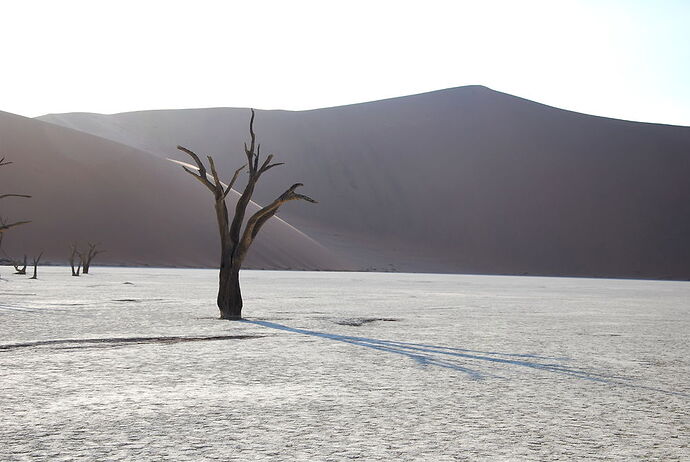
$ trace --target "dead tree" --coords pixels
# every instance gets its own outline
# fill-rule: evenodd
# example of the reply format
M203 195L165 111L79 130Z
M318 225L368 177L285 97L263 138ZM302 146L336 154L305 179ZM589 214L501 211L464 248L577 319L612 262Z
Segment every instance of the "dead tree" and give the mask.
M91 263L94 257L99 254L103 252L103 250L97 250L97 244L93 244L89 242L88 245L89 249L82 257L82 274L89 274Z
M20 264L17 260L12 260L12 263L15 269L15 274L20 275L24 275L26 274L27 262L27 257L25 254L23 260L23 264L20 268Z
M38 264L42 256L43 252L42 250L38 257L37 257L33 259L33 276L29 279L37 279L37 270Z
M80 276L80 274L83 258L81 253L78 249L76 243L71 245L71 252L69 260L70 266L71 266L72 276ZM75 262L78 265L75 269Z
M15 274L20 275L25 275L27 266L27 257L25 253L23 260L23 264L8 255L2 248L2 241L4 234L0 234L0 251L4 256L6 260L10 262L15 269ZM0 216L0 224L4 221Z
M7 223L4 219L0 218L0 239L4 232L10 229L23 224L29 223L31 221L20 221L11 223ZM4 198L14 197L29 198L32 196L21 194L0 194L0 199L6 199ZM11 164L13 162L6 161L3 156L0 160L0 167Z
M217 302L221 319L240 319L243 304L240 287L239 276L240 269L249 248L260 230L267 221L276 214L282 204L294 200L305 200L313 203L317 202L310 197L294 192L303 184L299 183L294 184L272 202L252 215L242 229L246 212L256 185L262 175L272 168L284 163L271 163L274 156L269 154L262 162L260 158L260 145L256 141L254 126L255 113L252 108L249 126L250 144L244 144L247 163L236 170L230 182L226 184L222 183L212 156L207 156L211 173L210 177L204 164L196 153L182 146L176 147L190 156L196 164L196 168L183 166L183 169L211 191L214 196L214 202L221 243L221 258ZM225 200L240 174L246 167L248 175L247 183L236 204L233 218L230 222Z

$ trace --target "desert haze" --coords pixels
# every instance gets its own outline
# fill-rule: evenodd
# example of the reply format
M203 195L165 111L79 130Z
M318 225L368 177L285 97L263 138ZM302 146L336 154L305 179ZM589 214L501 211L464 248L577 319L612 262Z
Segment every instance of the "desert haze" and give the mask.
M256 131L264 149L286 165L264 175L253 199L263 205L297 180L320 204L281 208L283 222L275 221L250 252L248 267L259 268L553 275L690 279L690 128L622 121L580 114L542 105L475 85L369 103L308 111L257 111ZM109 115L78 113L46 115L36 120L0 113L0 151L15 163L1 172L6 189L34 195L30 201L3 204L4 214L34 222L7 236L4 246L14 256L46 249L46 259L55 263L65 262L70 241L99 241L107 249L98 262L118 265L216 266L218 243L209 194L167 158L188 161L175 147L181 144L203 155L212 154L226 178L243 162L242 143L247 139L248 109L221 108L149 111Z

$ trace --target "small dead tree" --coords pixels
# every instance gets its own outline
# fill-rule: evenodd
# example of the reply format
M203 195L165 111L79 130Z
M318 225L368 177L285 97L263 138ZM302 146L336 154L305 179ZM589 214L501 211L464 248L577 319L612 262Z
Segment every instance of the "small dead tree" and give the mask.
M0 250L2 247L2 242L5 232L15 227L25 224L29 223L31 221L21 221L9 223L4 218L0 216ZM11 197L30 198L31 196L22 194L7 193L3 194L0 194L0 199L10 198ZM0 160L0 167L8 165L13 162L6 161L4 156Z
M82 274L89 274L91 263L94 257L104 251L97 249L97 244L93 244L89 242L88 245L88 251L82 255Z
M23 260L23 264L21 267L19 262L15 260L12 260L12 263L15 269L15 273L14 274L20 275L24 275L26 274L27 262L27 257L25 254Z
M183 169L211 191L214 196L214 203L221 244L221 258L217 302L221 319L240 319L243 305L240 288L239 275L240 269L249 248L260 230L267 221L276 214L282 204L294 200L305 200L313 203L317 202L310 197L294 192L303 184L299 183L294 184L272 202L252 215L242 229L247 208L257 183L262 175L272 168L284 163L271 163L274 155L268 155L263 162L259 159L261 146L257 143L254 128L255 113L252 108L249 126L250 144L244 144L247 163L236 170L230 182L226 184L222 183L212 156L207 156L211 174L210 178L204 164L196 153L182 146L176 147L190 156L194 161L197 167L183 165ZM247 167L248 176L247 183L236 205L233 218L230 222L225 200L240 174Z
M10 223L6 222L3 218L0 218L0 244L3 233L10 229L23 224L29 223L31 221L21 221ZM0 194L0 199L3 199L11 197L29 198L32 196L21 194L9 194ZM8 165L13 162L6 161L3 156L0 160L0 167Z
M38 257L37 257L33 259L33 276L29 279L37 279L37 268L43 253L43 251L42 250Z
M81 252L78 250L76 242L70 246L71 252L69 261L71 268L72 276L80 276L81 267L83 258ZM77 265L75 269L75 264Z

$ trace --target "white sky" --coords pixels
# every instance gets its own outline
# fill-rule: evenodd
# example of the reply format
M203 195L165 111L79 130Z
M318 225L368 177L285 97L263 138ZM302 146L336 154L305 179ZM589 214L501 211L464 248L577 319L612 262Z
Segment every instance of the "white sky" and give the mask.
M250 106L267 109L306 109L361 102L475 83L565 109L624 119L690 125L690 0L558 0L396 1L320 0L245 1L63 0L0 0L0 109L31 117L47 113L82 111L109 113L148 109L232 106Z

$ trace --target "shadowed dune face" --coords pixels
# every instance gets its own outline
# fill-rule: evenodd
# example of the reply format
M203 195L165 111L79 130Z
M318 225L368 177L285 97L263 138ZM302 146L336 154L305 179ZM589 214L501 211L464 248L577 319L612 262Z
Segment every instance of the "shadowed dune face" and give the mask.
M291 207L281 211L282 217L361 269L629 277L690 279L690 132L690 128L628 122L591 116L560 110L480 87L463 87L426 94L363 104L304 112L258 111L256 127L263 146L286 165L266 175L254 197L262 204L272 199L292 180L303 182L320 204L316 207ZM214 156L226 174L242 163L241 141L246 137L248 111L236 109L199 109L126 113L114 115L80 114L49 115L41 119L135 146L156 156L184 159L175 152L175 145L182 144Z
M21 201L4 200L0 214L13 218L33 220L29 224L6 233L2 249L16 259L24 254L35 255L45 249L44 261L64 263L68 260L70 242L77 241L84 246L87 241L99 242L106 251L94 260L95 264L170 266L215 266L219 258L219 241L212 200L207 191L182 171L179 166L133 147L51 124L0 112L0 151L15 163L1 171L2 190L25 192L34 197ZM346 266L321 245L280 219L267 224L248 257L247 266L290 269L339 268ZM228 206L233 207L237 196L231 194ZM257 210L255 203L249 210Z

